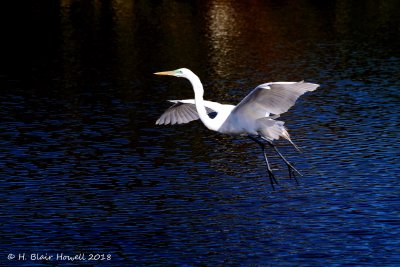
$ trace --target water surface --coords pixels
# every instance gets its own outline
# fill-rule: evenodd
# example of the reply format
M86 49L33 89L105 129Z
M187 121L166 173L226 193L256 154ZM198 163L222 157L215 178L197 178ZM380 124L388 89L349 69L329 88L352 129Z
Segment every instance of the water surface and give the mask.
M185 1L52 1L45 4L33 3L32 80L30 87L25 86L17 73L3 71L0 76L3 89L0 99L0 145L1 263L8 266L57 266L61 262L7 260L7 254L29 253L103 253L112 255L111 261L62 263L66 265L113 266L400 266L400 246L399 113L399 72L400 66L398 1L282 1L244 1L239 3L226 1L189 2ZM304 95L290 111L282 116L294 140L304 151L300 154L284 141L277 142L282 151L304 174L298 186L289 178L281 161L270 151L271 161L279 182L275 192L271 190L259 146L244 138L226 136L210 132L199 121L180 126L155 126L155 121L169 105L165 100L193 98L189 82L181 79L153 76L152 72L173 69L186 66L199 75L205 87L205 98L225 103L237 103L256 85L269 81L304 80L321 84L317 91Z

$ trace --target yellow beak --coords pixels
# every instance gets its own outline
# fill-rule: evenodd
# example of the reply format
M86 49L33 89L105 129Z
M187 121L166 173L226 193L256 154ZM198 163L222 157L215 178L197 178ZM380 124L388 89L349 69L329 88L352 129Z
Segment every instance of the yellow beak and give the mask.
M164 71L162 72L157 72L153 74L158 75L169 75L174 76L175 74L175 72L173 71Z

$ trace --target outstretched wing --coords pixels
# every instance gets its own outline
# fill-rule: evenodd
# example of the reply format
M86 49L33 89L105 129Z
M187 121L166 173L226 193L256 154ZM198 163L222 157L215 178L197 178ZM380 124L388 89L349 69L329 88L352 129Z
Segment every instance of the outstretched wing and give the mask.
M164 112L156 122L157 125L178 124L188 123L188 122L199 119L199 116L197 112L195 104L194 99L190 99L186 100L168 100L174 104ZM208 115L209 114L217 111L213 109L212 110L213 104L220 104L209 101L204 101Z
M289 110L295 103L298 98L306 92L315 90L320 86L317 84L302 82L279 82L267 83L259 85L238 104L232 112L239 117L243 116L248 119L251 118L256 119L264 117L270 114L281 114Z

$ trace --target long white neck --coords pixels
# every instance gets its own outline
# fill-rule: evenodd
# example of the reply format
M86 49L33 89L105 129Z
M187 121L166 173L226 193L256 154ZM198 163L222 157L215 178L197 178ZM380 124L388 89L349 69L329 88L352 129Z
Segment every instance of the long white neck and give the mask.
M195 105L200 118L200 119L203 123L208 129L216 131L217 130L212 119L209 117L205 107L204 102L203 96L204 92L203 86L199 78L193 72L191 75L186 78L192 83L190 84L192 84L195 96Z

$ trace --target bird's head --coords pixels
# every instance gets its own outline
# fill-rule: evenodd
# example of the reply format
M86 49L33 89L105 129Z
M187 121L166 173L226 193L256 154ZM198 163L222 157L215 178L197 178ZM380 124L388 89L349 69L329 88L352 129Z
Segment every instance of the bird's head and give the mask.
M153 73L156 75L167 75L171 76L180 77L186 78L192 74L193 74L193 72L186 68L181 68L176 70L170 71L166 71Z

